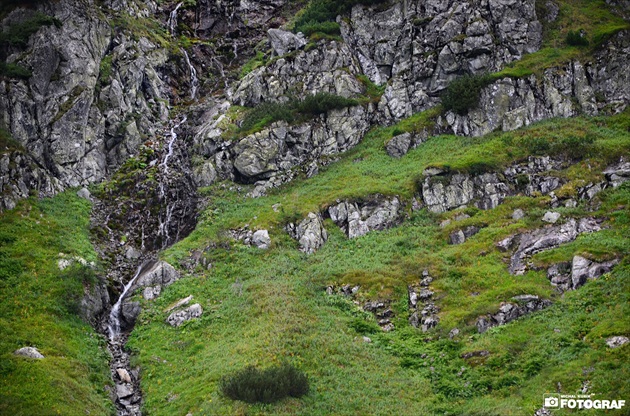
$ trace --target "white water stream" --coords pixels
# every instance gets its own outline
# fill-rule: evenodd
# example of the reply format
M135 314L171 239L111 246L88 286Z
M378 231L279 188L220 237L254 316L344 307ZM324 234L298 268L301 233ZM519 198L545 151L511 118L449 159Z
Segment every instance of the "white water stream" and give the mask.
M182 6L183 2L179 2L176 6L174 10L169 14L169 18L167 21L167 25L171 36L175 36L175 32L177 25L177 15L178 9Z
M195 68L191 63L189 56L186 51L182 49L186 62L189 68L191 89L190 91L191 99L195 101L198 85L198 81L197 72Z
M120 314L123 300L126 296L143 269L144 264L139 266L134 276L124 287L123 291L120 296L118 300L111 309L109 318L108 327L110 342L120 335Z

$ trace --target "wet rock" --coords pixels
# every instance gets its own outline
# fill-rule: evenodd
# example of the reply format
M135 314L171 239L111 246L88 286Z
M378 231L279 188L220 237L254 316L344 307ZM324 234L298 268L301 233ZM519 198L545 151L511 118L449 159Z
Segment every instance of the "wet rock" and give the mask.
M120 311L121 319L121 328L123 331L130 328L133 328L137 319L140 314L141 310L140 303L135 301L133 302L127 302L123 303Z
M131 377L130 376L128 372L125 368L117 368L116 371L121 382L124 383L132 383Z
M617 348L622 346L630 342L629 338L625 336L616 336L606 339L606 344L607 344L609 348Z
M201 316L203 312L202 306L198 304L194 304L189 307L185 309L180 311L174 312L167 318L167 323L174 327L178 327L185 322L190 320Z
M299 242L300 250L308 254L311 254L318 250L327 240L328 236L323 224L323 220L321 215L310 212L306 218L296 226L294 224L290 224L287 226L287 230L290 235Z
M252 238L252 244L256 246L257 248L262 249L267 249L269 248L271 244L271 240L270 238L267 230L259 230L255 232L254 231Z
M37 348L33 347L24 347L15 351L14 354L17 355L29 358L36 359L41 359L45 358L39 351Z

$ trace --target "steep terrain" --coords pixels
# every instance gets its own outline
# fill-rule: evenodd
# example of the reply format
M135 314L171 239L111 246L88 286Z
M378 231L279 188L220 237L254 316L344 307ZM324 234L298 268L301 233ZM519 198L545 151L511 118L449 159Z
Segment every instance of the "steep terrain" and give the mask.
M563 415L574 410L543 408L544 393L590 395L591 399L622 400L629 398L630 190L630 4L622 0L329 1L62 0L9 2L0 7L0 217L1 350L0 413L15 415L58 414L174 415L237 414ZM264 368L284 362L304 371L311 385L308 394L269 404L250 404L228 398L219 387L230 375L248 366ZM625 410L588 410L589 414L624 414Z

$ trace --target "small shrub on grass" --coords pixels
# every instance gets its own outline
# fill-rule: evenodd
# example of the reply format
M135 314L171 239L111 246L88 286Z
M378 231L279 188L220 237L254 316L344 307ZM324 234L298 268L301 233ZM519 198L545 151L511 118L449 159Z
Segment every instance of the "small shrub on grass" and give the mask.
M230 376L224 378L221 382L220 388L224 395L234 400L240 400L249 403L271 403L279 400L285 397L300 397L308 393L309 389L309 384L306 375L290 365L285 363L279 366L271 367L264 370L260 370L252 366L249 366Z
M289 122L289 123L293 121L295 116L292 110L290 103L284 103L266 102L260 104L248 112L245 116L241 125L241 131L247 131L256 130L274 122L282 120Z
M442 96L442 106L445 111L451 110L461 115L467 114L469 110L478 107L481 90L488 85L492 83L493 79L491 76L487 75L466 75L451 82L445 91Z
M567 45L572 46L588 46L589 42L582 30L577 30L575 31L570 31L567 33L566 40Z

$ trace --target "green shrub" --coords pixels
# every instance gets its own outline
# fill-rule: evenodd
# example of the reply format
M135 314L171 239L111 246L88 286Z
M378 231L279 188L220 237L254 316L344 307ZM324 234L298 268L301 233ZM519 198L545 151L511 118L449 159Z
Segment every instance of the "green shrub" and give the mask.
M343 97L328 93L316 93L318 94L308 96L298 103L297 108L298 112L304 114L319 115L331 110L344 108L346 107L359 105L356 100Z
M360 317L356 317L348 325L358 333L364 335L378 333L379 328L374 322L370 322Z
M255 132L274 122L283 120L290 123L301 120L305 120L309 117L325 113L331 110L354 106L359 104L357 100L346 98L328 93L320 93L308 96L302 100L298 100L292 99L286 102L265 102L260 104L247 112L240 126L240 132L249 133Z
M294 28L295 33L302 32L307 35L317 32L321 32L331 34L336 34L340 32L328 32L325 30L339 30L339 25L334 22L337 16L350 11L353 6L358 4L371 5L382 3L385 0L343 0L339 1L331 0L312 0L299 18L295 21ZM318 25L326 22L334 23L334 25Z
M10 78L29 79L32 75L31 71L17 64L13 63L6 63L0 60L0 76L5 76Z
M445 91L442 96L442 106L445 111L451 110L458 114L463 115L467 114L469 110L476 108L478 106L481 90L486 86L492 83L493 79L491 76L487 75L466 75L451 82Z
M279 366L271 367L264 370L260 370L252 366L249 366L230 376L223 378L220 387L223 394L228 397L234 400L240 400L249 403L271 403L288 396L293 397L300 397L308 393L309 389L309 384L306 375L290 365L285 363Z
M7 44L20 47L25 47L31 35L38 31L43 26L49 26L54 25L57 27L61 27L61 22L57 19L39 12L37 12L34 17L21 23L15 24L10 26L0 34L0 46Z
M294 120L295 116L290 103L263 102L248 112L247 112L242 122L241 127L241 131L248 131L259 130L265 126L277 121L283 120L290 123Z
M581 30L577 30L575 31L570 31L567 33L566 40L567 45L574 46L588 46L589 42L585 35L585 33Z
M329 35L340 35L340 27L338 23L330 21L320 22L311 21L305 23L300 26L298 31L304 33L304 35L309 36L315 33L323 33Z

